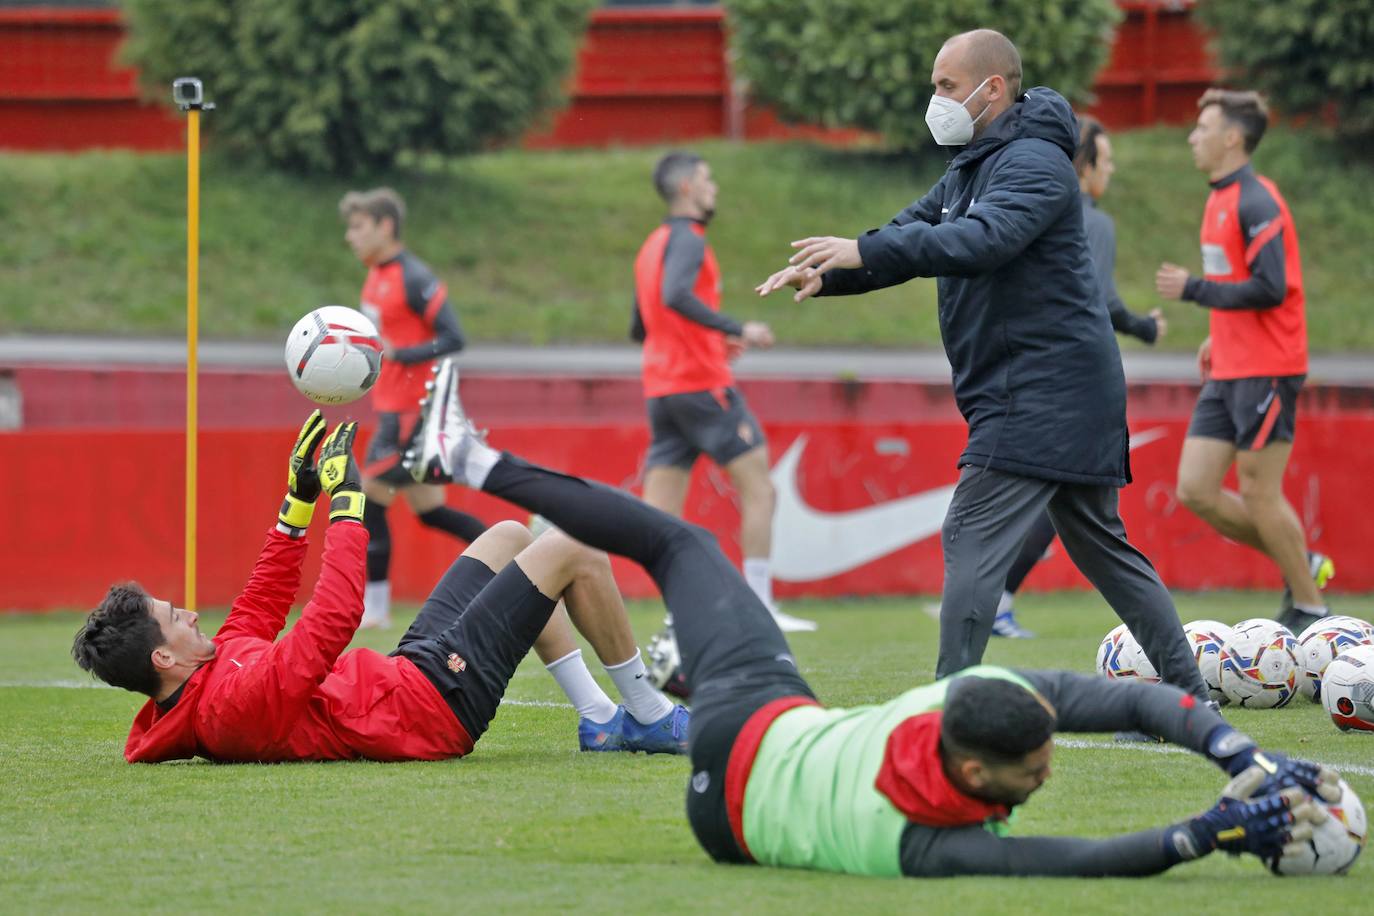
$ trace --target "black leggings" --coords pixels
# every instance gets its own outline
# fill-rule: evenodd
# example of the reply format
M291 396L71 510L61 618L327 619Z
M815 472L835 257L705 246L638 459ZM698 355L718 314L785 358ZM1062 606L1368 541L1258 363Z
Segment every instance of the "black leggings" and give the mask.
M749 861L735 841L729 825L724 796L726 768L738 734L751 715L768 702L781 697L815 696L797 669L785 639L770 614L708 532L661 511L618 489L544 469L505 453L489 474L482 489L542 516L580 542L637 561L654 579L672 616L685 678L694 698L689 737L693 775L687 790L687 814L698 843L717 861L740 862Z
M669 515L618 489L542 468L505 453L488 475L482 490L543 516L570 536L595 548L626 557L642 565L658 585L673 620L687 684L695 693L716 678L746 674L771 681L775 675L807 687L797 672L788 645L768 611L707 531Z

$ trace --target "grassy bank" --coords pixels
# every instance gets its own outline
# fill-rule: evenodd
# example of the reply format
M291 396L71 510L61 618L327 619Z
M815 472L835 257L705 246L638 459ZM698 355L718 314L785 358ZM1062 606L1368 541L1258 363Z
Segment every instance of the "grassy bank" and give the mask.
M427 163L366 182L392 184L408 197L411 213L406 239L448 282L465 327L474 339L542 342L624 340L634 253L662 213L647 180L660 149L548 153L508 151L451 162ZM0 217L11 230L0 239L0 330L175 335L184 328L184 163L179 156L102 152L77 155L0 155ZM882 222L928 187L944 167L938 152L916 162L871 152L833 150L798 144L739 145L717 142L697 146L710 158L722 190L711 238L723 267L726 311L772 321L783 343L901 346L938 344L932 281L922 280L874 295L795 306L783 295L759 302L750 288L785 260L789 240L814 233L854 234ZM327 302L355 303L364 272L345 248L334 204L348 184L334 179L303 179L251 170L212 152L204 163L202 215L202 334L213 337L277 337L306 309ZM1320 350L1374 349L1374 265L1346 254L1356 241L1374 235L1374 217L1355 190L1374 180L1374 167L1347 163L1310 135L1276 130L1265 142L1258 163L1286 192L1302 236L1312 346ZM1197 226L1206 192L1205 179L1193 169L1181 129L1156 129L1117 136L1118 179L1103 204L1119 224L1118 283L1127 302L1142 311L1154 306L1153 269L1164 258L1198 268ZM1206 315L1190 304L1171 303L1168 348L1191 349L1204 334Z

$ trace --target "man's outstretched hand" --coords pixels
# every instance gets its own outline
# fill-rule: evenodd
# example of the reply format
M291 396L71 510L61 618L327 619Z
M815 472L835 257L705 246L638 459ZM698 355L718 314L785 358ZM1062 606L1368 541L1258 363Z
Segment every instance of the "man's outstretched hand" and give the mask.
M776 272L754 289L761 296L765 296L772 292L785 287L791 287L799 290L794 296L794 301L800 302L818 293L822 287L821 275L807 269L790 266Z
M823 275L831 269L845 269L862 267L863 263L856 240L836 237L811 237L792 242L792 247L799 249L789 260L789 267L776 272L755 289L761 297L785 286L790 286L797 289L794 300L799 302L816 294L821 288Z
M279 513L279 522L295 532L303 532L309 525L313 514L314 504L321 492L321 485L315 465L315 452L325 434L327 427L320 410L316 409L307 419L301 429L291 452L288 464L288 491Z

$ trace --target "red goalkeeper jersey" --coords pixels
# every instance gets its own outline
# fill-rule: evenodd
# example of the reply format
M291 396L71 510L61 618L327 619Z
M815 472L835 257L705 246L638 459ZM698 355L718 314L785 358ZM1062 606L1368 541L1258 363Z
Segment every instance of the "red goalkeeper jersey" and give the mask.
M359 649L341 655L358 626L363 608L364 564L368 535L360 524L336 522L327 530L322 570L313 595L293 629L278 641L299 586L306 543L272 530L245 589L214 638L216 657L193 673L170 704L149 701L135 717L124 755L129 762L154 762L198 756L218 761L266 762L365 758L382 761L450 758L471 752L473 742L432 683L407 659Z

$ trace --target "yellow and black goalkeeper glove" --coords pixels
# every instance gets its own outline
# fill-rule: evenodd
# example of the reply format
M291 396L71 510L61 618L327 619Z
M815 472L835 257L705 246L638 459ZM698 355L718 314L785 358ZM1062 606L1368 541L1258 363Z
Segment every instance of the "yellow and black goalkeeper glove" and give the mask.
M365 502L359 470L352 454L352 449L357 427L356 421L339 424L324 442L320 453L319 478L324 490L330 494L330 521L334 522L347 519L362 522Z
M288 465L288 490L279 514L279 522L290 535L298 537L308 528L314 511L314 504L321 492L321 486L314 462L314 453L328 428L318 408L311 414L302 427L292 450Z

